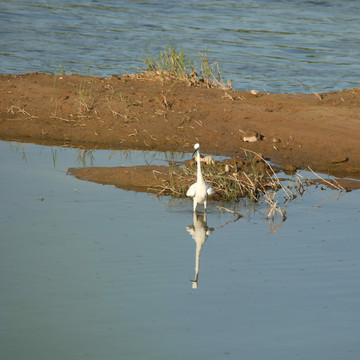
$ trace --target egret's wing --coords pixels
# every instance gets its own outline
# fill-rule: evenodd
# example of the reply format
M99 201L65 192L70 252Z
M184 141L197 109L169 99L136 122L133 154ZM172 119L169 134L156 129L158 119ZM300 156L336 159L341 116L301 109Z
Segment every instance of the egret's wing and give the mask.
M207 190L206 191L208 195L211 195L215 193L214 191L209 184L206 183L206 188Z
M188 190L186 194L186 196L190 197L194 197L195 196L196 188L196 183L195 183L191 185Z

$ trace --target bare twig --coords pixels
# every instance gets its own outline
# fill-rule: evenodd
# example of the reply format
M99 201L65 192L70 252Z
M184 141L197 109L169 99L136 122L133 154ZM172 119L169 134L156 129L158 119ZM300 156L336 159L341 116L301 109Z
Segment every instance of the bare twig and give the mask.
M222 206L218 206L216 207L220 210L223 210L227 212L234 213L232 214L237 215L237 219L235 221L241 218L242 217L244 216L239 213L235 211Z
M312 88L301 81L297 79L294 80L296 80L301 84L310 90L315 96L317 98L321 101L323 100L322 98L317 92L313 91L313 89Z
M335 179L332 179L333 183L324 179L319 175L316 173L308 166L308 168L312 173L326 184L333 187L338 190L343 191L345 191L345 188L340 185Z
M34 116L30 114L24 109L22 109L18 106L12 105L11 107L7 109L8 114L10 111L13 114L15 114L14 110L18 110L16 111L19 112L31 118L39 118L36 116Z

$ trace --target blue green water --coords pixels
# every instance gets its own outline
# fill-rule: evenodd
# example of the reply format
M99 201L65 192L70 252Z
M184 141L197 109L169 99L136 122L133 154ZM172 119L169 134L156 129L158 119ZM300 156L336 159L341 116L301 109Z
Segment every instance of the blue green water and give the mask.
M216 1L212 0L192 1L181 0L168 2L156 0L117 1L113 0L100 1L10 0L1 0L0 5L0 72L15 74L27 72L62 72L108 76L112 74L133 73L145 65L140 61L147 53L156 54L168 45L184 49L186 53L196 57L197 51L208 52L210 62L218 61L225 80L231 80L235 89L242 90L254 89L272 92L308 93L312 90L318 92L340 90L359 86L360 60L360 2L351 0L262 0ZM299 80L308 86L303 86Z
M193 288L196 244L189 231L192 224L200 234L206 231L200 218L193 223L191 200L179 201L82 181L66 174L68 167L82 166L83 162L78 150L0 142L0 338L1 360L80 359L255 359L354 360L360 357L360 285L359 235L360 215L360 192L340 194L336 191L311 188L287 207L287 219L274 234L265 218L267 210L264 204L256 205L240 202L237 209L244 217L235 222L232 214L220 212L216 206L225 204L210 203L207 217L208 237L201 249L197 289ZM94 151L91 158L92 165L113 166L146 163L151 158L154 163L164 164L165 156L160 154ZM87 156L85 165L91 165ZM278 217L274 225L281 224Z

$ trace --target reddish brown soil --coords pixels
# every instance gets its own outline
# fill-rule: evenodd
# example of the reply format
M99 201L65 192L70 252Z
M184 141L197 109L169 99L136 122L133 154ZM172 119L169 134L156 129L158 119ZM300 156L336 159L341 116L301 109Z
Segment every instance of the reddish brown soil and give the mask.
M192 151L194 142L201 142L202 152L232 156L240 155L244 148L254 150L275 163L303 168L309 166L315 171L360 179L360 88L322 94L259 94L194 86L182 81L173 81L142 75L103 78L74 75L49 75L32 73L16 76L0 74L0 139L8 141L14 140L41 144L103 149L130 148L162 150ZM243 141L244 135L257 133L259 141L248 143Z

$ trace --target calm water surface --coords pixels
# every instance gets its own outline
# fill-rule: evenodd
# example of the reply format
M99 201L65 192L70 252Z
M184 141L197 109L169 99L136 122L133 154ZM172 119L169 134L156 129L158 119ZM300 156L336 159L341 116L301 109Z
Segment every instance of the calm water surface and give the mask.
M240 203L237 210L245 216L236 222L231 214L221 214L213 203L209 207L206 228L202 217L193 219L191 201L173 201L166 197L159 200L152 195L125 191L112 187L80 181L66 174L67 167L87 165L115 166L150 162L163 164L170 155L98 151L86 156L77 150L0 142L0 223L1 229L0 252L0 338L1 360L84 359L272 359L357 360L360 355L360 280L359 240L360 192L351 192L339 197L336 191L311 188L303 197L291 203L288 209L288 218L274 234L265 218L266 210L263 206ZM196 251L201 249L198 283L192 282L195 278Z
M114 73L135 73L138 67L143 67L141 60L147 53L156 54L168 45L185 48L186 53L194 56L200 51L209 51L209 59L220 63L224 77L233 81L234 88L241 90L259 89L274 92L310 92L309 88L299 84L298 79L317 92L338 90L359 86L360 60L360 2L352 0L306 0L292 1L288 0L192 1L148 1L144 0L128 1L65 1L1 0L0 5L0 55L1 73L48 72L87 73L90 68L91 75L108 76Z

